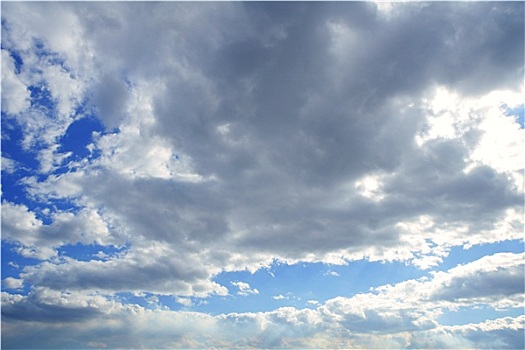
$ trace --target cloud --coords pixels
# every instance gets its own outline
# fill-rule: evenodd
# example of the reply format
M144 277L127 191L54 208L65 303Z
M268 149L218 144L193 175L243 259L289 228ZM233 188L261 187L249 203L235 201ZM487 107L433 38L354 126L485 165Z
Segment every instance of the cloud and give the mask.
M258 265L270 259L328 261L333 257L411 260L416 252L429 249L426 241L438 240L437 236L420 234L416 243L399 226L423 215L436 222L435 228L473 225L454 244L470 243L473 231L484 227L487 239L494 241L494 227L503 221L505 209L521 207L522 197L507 176L520 170L494 166L489 159L480 165L467 159L483 159L485 141L468 143L467 134L480 135L483 141L493 129L483 126L491 120L500 120L512 126L494 99L489 111L464 112L459 104L449 111L466 120L468 128L446 138L430 136L418 147L413 140L436 118L425 99L433 99L432 78L456 88L458 98L469 97L473 104L484 100L485 94L510 81L510 76L480 81L478 92L458 88L464 82L443 81L441 72L446 68L458 73L466 62L455 58L466 38L462 32L479 28L475 22L454 21L463 14L472 19L472 12L484 11L485 6L403 5L410 8L384 24L372 5L326 5L321 12L316 5L298 4L302 17L272 16L281 5L224 5L225 13L214 17L205 29L217 32L213 37L200 36L183 48L185 53L209 52L193 61L183 61L178 53L169 64L153 57L152 52L174 53L178 38L158 34L157 29L169 24L165 4L150 9L159 19L157 27L146 26L139 33L130 21L140 4L116 4L106 15L96 19L103 5L61 6L65 21L83 35L81 42L107 60L109 68L99 68L102 86L115 85L115 98L103 101L100 88L92 100L104 118L114 119L118 109L120 117L111 122L112 128L118 124L120 132L100 135L91 146L102 155L76 172L53 176L30 187L35 194L77 198L79 204L95 211L104 206L104 218L117 224L114 232L127 231L135 244L138 237L177 245L183 237L223 256L217 261L211 253L208 263L228 266L235 257L234 245L264 260L248 259L244 263ZM66 78L55 63L44 76L58 102L58 116L70 114L70 105L85 88ZM477 53L480 64L466 71L473 76L501 67L480 48L496 41L492 32L483 30L485 37L468 45ZM242 52L244 44L260 50L266 58L245 68L235 65L227 75L216 57L230 62ZM43 42L61 55L82 80L82 67L54 39L60 35L55 27L37 33L39 18L34 26L33 36L48 35ZM520 46L515 34L515 8L502 5L487 14L495 21L507 18L513 23L500 29L509 31L508 51ZM345 62L355 46L362 49L339 74L339 81L332 81L334 62ZM158 68L172 73L145 80L152 64L144 65L145 60L158 63ZM126 62L129 86L111 69L116 62ZM213 7L187 5L187 10L198 17L209 16ZM337 15L356 7L368 21ZM234 34L230 18L239 18L239 25L254 28ZM15 17L23 5L8 7L6 17ZM509 58L505 66L508 71L520 69L516 60ZM513 127L512 143L517 145L523 132ZM392 30L380 32L371 23L392 26ZM114 40L136 32L133 42ZM395 44L405 39L403 56ZM157 49L145 50L154 36ZM443 17L435 16L448 8L455 11ZM458 28L448 30L443 21L454 23ZM424 57L420 61L408 62L405 57ZM48 13L59 8L40 5ZM13 24L10 33L18 33L19 28ZM185 21L173 30L182 32ZM59 79L72 88L62 89ZM265 19L259 18L261 13L273 14ZM86 30L99 23L97 31ZM170 216L161 208L172 208ZM92 73L90 64L83 73ZM410 28L421 28L417 35Z
M205 334L219 335L224 323L236 330L248 325L246 338L233 341L234 346L279 347L315 344L320 347L379 346L408 347L411 340L405 333L438 329L435 319L440 310L476 303L502 309L520 304L520 255L499 255L432 275L428 280L411 280L348 298L334 298L312 310L281 309L265 314L229 314L220 317L149 309L109 302L119 292L173 295L183 306L192 297L228 294L227 288L212 280L221 272L255 271L276 262L317 262L345 264L355 260L402 261L426 270L441 263L452 247L523 239L523 130L505 111L523 104L523 3L401 3L390 5L367 3L166 3L7 3L2 6L2 107L9 125L21 129L20 149L37 160L36 168L19 174L19 182L29 202L50 203L48 209L5 200L2 204L2 239L13 243L18 254L42 260L36 265L23 267L20 278L35 288L28 297L6 294L11 333L27 342L48 331L43 320L71 312L71 321L87 323L64 341L67 346L87 346L88 333L100 335L100 343L115 346L102 325L129 334L129 347L148 337L153 328L139 331L145 320L157 325L174 316L160 333L181 326L172 343L159 339L146 347L206 347L213 343ZM88 157L76 160L60 146L70 124L90 115L98 116L106 128L91 135ZM76 243L127 247L124 251L101 260L80 261L71 256L58 256L58 248ZM34 307L40 328L27 340L16 326ZM15 153L3 156L2 171L15 176ZM245 282L233 283L241 296L259 292ZM463 335L453 340L470 346L483 343ZM50 207L58 201L74 205L70 211ZM128 328L121 320L132 315L139 315ZM202 327L194 328L188 320L202 320ZM501 268L493 270L481 266L486 261ZM100 313L111 304L113 314ZM378 336L365 338L372 329ZM227 345L231 333L222 338ZM92 320L102 316L101 325Z
M177 303L182 304L184 306L188 307L193 305L193 302L188 298L183 298L180 297L176 298Z
M490 256L486 256L480 259L475 262L453 268L447 274L437 273L434 276L434 280L439 280L443 286L440 290L435 291L433 298L448 300L459 301L465 298L494 298L499 300L499 302L504 302L504 298L519 294L525 289L524 274L523 268L525 255L523 254L500 253Z
M525 320L525 316L520 316L516 318L507 317L494 320L488 320L482 323L457 326L443 326L433 330L412 335L411 344L411 348L423 348L431 346L451 348L493 348L510 349L523 347L524 342L523 337L519 334Z
M10 261L9 260L8 265L14 267L15 269L19 269L20 267L19 265L12 261Z
M78 45L69 40L62 45L52 41L61 35L56 27L40 31L41 19L9 26L10 36L20 35L22 24L66 61L68 69L79 74L67 76L57 64L51 64L42 79L48 80L63 126L51 128L45 118L41 128L55 136L44 136L52 145L42 151L41 171L50 171L63 161L54 141L71 121L70 110L86 91L96 91L90 100L111 128L118 126L118 132L99 133L90 148L101 156L75 165L77 171L48 176L46 180L24 179L29 192L43 199L51 197L72 200L85 209L79 213L96 213L112 230L79 239L73 234L52 244L97 241L104 244L129 242L140 252L152 243L202 261L209 271L198 274L212 277L210 271L259 268L274 260L341 262L367 257L371 260L406 260L426 268L438 262L447 251L429 247L485 243L521 237L519 230L503 231L522 222L517 214L522 206L517 168L495 164L485 147L499 133L485 123L503 123L512 142L495 144L506 164L512 164L519 151L505 152L521 142L523 132L502 112L501 103L515 104L518 90L489 99L492 90L511 85L510 76L480 81L476 94L440 73L446 68L469 80L457 66L467 64L455 58L466 38L462 33L476 27L478 22L456 21L463 14L472 19L470 12L484 11L485 4L460 6L404 4L408 9L385 22L370 4L319 5L296 4L301 16L286 11L280 16L281 4L261 6L229 4L199 32L192 31L194 39L176 51L187 24L183 19L173 30L173 37L157 30L172 23L164 7L185 5L163 4L149 9L159 20L156 27L145 25L140 33L132 23L141 23L135 12L141 4L116 4L99 17L104 5L40 6L43 14L66 12L63 20L76 29L82 44L107 62L107 66L77 65L80 56L66 52L65 45ZM480 48L494 42L493 33L484 31L486 37L475 44L480 64L468 71L473 77L501 66ZM258 49L263 60L250 59L248 66L233 65L227 74L222 63ZM505 18L514 21L517 8L500 5L487 13L495 21ZM210 17L214 6L187 6L186 11L201 19ZM448 106L439 103L447 90L433 88L447 83L459 102ZM508 25L509 50L519 46L514 25ZM15 18L24 5L7 7L6 18ZM58 228L70 214L64 214L44 230ZM429 222L424 230L406 230L421 220ZM169 63L152 54L159 50L172 58ZM517 61L509 59L506 70L519 70ZM167 74L148 76L153 65ZM125 61L126 78L115 69ZM84 220L77 214L68 220L75 225ZM90 271L89 264L75 264L75 269ZM358 9L365 21L347 12ZM445 30L444 20L460 27ZM36 57L28 46L23 57ZM131 33L137 34L132 41L120 40ZM36 138L39 132L29 130L27 138ZM407 62L405 57L421 57L421 61ZM110 96L100 87L114 86ZM383 33L374 24L393 28ZM238 33L232 23L249 29ZM334 70L346 62L334 81ZM95 84L84 78L95 72ZM399 51L401 37L407 50ZM437 130L436 120L446 123ZM195 60L183 60L182 52ZM147 50L153 39L156 49ZM453 13L438 17L446 9Z
M30 104L29 99L30 95L26 85L15 72L15 68L14 61L7 50L2 49L2 111L3 111L9 114L17 114L28 108Z
M125 108L126 100L128 96L128 89L124 82L116 77L109 75L105 75L94 89L95 90L92 103L98 110L97 114L104 122L106 128L111 129L119 127L121 122L125 116L124 112Z
M120 132L101 135L92 144L102 155L77 172L49 176L47 180L31 184L30 191L38 195L76 198L79 204L96 211L104 207L104 220L115 223L111 236L127 231L130 242L139 247L144 242L155 241L168 245L181 243L181 239L200 245L202 251L213 250L204 260L219 266L229 266L236 257L233 246L252 253L244 264L257 266L276 257L283 260L331 261L332 257L411 260L416 252L428 251L428 241L438 241L438 234L418 233L417 237L404 232L403 226L424 215L434 222L433 230L441 233L448 227L461 225L467 230L452 244L481 243L476 236L497 242L493 228L505 219L504 211L521 205L522 198L506 174L515 174L518 169L492 169L491 164L477 164L466 161L477 143L464 145L465 133L487 135L490 129L474 122L495 119L511 123L497 107L507 95L492 103L490 113L479 108L474 120L458 106L451 110L467 121L470 128L446 138L427 139L418 147L411 141L425 129L427 120L442 119L443 109L428 113L429 104L437 109L432 90L421 90L403 82L424 71L430 74L438 58L430 55L409 71L392 45L379 46L391 36L372 31L374 47L370 49L357 33L372 27L364 21L353 22L342 17L324 18L332 5L318 13L315 6L300 5L304 18L271 17L253 24L253 30L233 35L229 30L228 17L258 16L251 7L232 4L213 28L221 28L213 40L202 38L184 49L189 53L199 49L209 50L209 57L222 56L228 61L237 55L244 42L259 47L267 57L242 73L234 71L227 77L250 76L237 82L220 75L215 60L206 60L183 64L176 57L173 65L159 64L174 74L145 81L141 64L130 64L129 78L135 79L128 91L111 70L102 78L120 86L113 91L121 96L110 100L121 105ZM379 73L372 75L347 67L341 77L353 77L333 84L329 70L333 59L344 59L348 45L366 48L365 52L385 51L397 66L396 85L382 85L377 82L386 63L373 58L368 65ZM119 12L110 11L101 21L101 29L82 39L97 48L112 63L105 45L113 44L110 37L99 37L104 30L121 32L128 24ZM439 46L424 45L417 50L430 50L444 59L460 48L458 42L449 47L442 43L453 33L426 30L407 44L413 52L425 38ZM72 20L83 7L65 7L67 21L80 29L97 20L93 17ZM389 23L397 35L417 25L416 16ZM118 108L102 101L100 96L93 99L103 116ZM308 79L322 82L323 90L304 80L297 67L315 73ZM50 85L62 104L70 100L56 83ZM379 21L371 7L365 6L359 10L372 21ZM135 40L145 45L144 38L155 30L147 27ZM469 225L485 229L485 235L473 236ZM310 55L296 57L297 68L290 60L298 54L294 50L306 50ZM366 97L367 86L379 86L382 90ZM59 47L52 34L45 42L51 47ZM370 58L356 55L356 67ZM133 12L136 6L115 5L120 9ZM513 128L515 145L523 131ZM196 10L195 16L206 16L208 8ZM467 96L472 105L485 99ZM322 53L337 43L335 54ZM416 12L426 13L429 9L413 5ZM161 44L168 38L161 34L156 40ZM221 244L206 248L221 236ZM261 9L273 13L275 4ZM160 7L151 10L164 18ZM282 74L287 84L276 84ZM93 5L92 13L97 13L101 5ZM132 46L127 46L118 52L130 52ZM395 115L395 118L380 119L382 115ZM117 62L124 62L124 56L117 56ZM499 154L508 148L501 144ZM187 184L179 187L173 180ZM442 20L436 18L431 26ZM457 99L463 98L459 89ZM134 205L145 202L149 206Z
M239 292L238 290L237 294L242 296L246 296L254 294L259 294L259 292L256 288L252 289L249 284L244 282L238 281L233 281L235 282L231 282L231 284L239 289Z
M340 274L335 271L331 270L328 271L324 273L325 276L329 276L338 277L339 275Z
M76 213L57 211L48 216L53 221L48 226L23 204L14 204L4 200L2 204L2 239L20 244L22 251L33 251L32 257L45 260L56 255L55 248L63 245L79 243L88 244L96 243L106 245L119 243L109 236L108 225L96 210L89 209L83 209Z
M372 347L383 342L400 347L425 347L434 346L457 347L499 347L516 347L523 341L520 337L522 317L507 317L474 324L451 326L440 325L436 319L445 310L451 310L461 305L498 307L515 297L515 302L505 307L523 307L522 292L507 284L506 288L496 285L519 267L523 271L523 254L499 253L447 271L434 274L431 279L411 280L392 285L381 286L370 292L348 297L337 297L318 304L315 309L300 309L285 307L266 312L250 313L230 313L213 316L206 314L182 311L172 311L162 308L146 309L137 305L123 304L110 296L94 292L89 293L85 291L77 293L61 292L42 287L34 289L28 296L3 293L3 318L8 321L6 327L14 331L6 333L6 344L13 344L15 338L30 332L29 328L23 327L24 322L30 321L36 335L43 331L57 332L54 324L69 320L72 328L68 336L48 339L61 339L55 346L66 343L75 338L80 347L95 339L112 348L124 339L124 345L133 347L139 339L144 347L216 346L299 347L314 343L324 347L349 346ZM489 287L484 290L457 288L455 282L461 280L465 285ZM247 283L235 282L239 290L252 290ZM116 332L127 335L117 340L110 335ZM523 274L515 274L512 278L523 282ZM32 335L24 341L17 345L29 344ZM154 332L157 337L149 337Z
M6 277L2 282L2 286L8 289L20 289L23 285L24 281L21 279L19 279L11 277Z
M96 260L82 261L66 258L62 261L52 262L46 262L34 267L27 266L21 275L34 285L44 286L57 290L67 289L79 291L84 290L104 291L109 294L130 291L139 293L147 291L165 295L195 296L202 297L212 294L226 295L228 289L210 280L214 271L200 265L197 256L192 259L186 255L182 261L173 249L164 245L153 245L148 248L138 248L132 249L122 256L118 255L103 261Z
M17 162L9 158L3 157L2 156L1 161L2 172L9 174L11 174L15 172L17 170L18 166Z

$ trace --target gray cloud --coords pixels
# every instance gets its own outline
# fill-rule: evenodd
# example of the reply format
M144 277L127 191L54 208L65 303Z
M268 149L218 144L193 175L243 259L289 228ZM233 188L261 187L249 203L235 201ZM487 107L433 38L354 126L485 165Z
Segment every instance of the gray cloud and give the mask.
M508 253L501 253L496 255L484 257L476 263L472 263L464 266L459 266L449 271L449 274L442 281L438 289L433 292L430 298L436 300L459 301L473 299L491 298L495 300L513 296L520 296L525 288L524 279L523 261L519 260L520 255L512 255ZM507 263L500 264L505 259Z
M463 326L444 326L434 330L413 334L411 338L410 348L426 348L430 347L443 348L490 348L511 349L522 348L524 344L524 340L522 336L522 329L523 316L513 319L508 317L495 320L489 320L483 323L477 324L471 324Z
M459 278L452 280L446 289L434 296L438 298L449 300L461 299L466 297L471 298L476 295L480 297L495 295L500 295L504 296L508 295L519 294L524 290L525 286L523 281L524 275L522 267L516 267L506 272L496 271L488 273L475 280L468 278Z
M55 7L40 6L43 11L63 11L76 20L85 48L96 54L83 73L97 76L93 102L109 127L121 126L120 134L100 136L93 145L103 153L103 159L92 162L81 176L62 175L63 180L81 190L68 196L83 196L80 204L99 209L113 225L112 231L139 248L159 241L183 255L198 253L207 266L229 266L239 252L250 251L264 262L274 258L300 260L312 255L320 261L329 253L369 255L369 250L386 251L404 246L403 235L395 225L427 215L440 226L463 225L486 229L494 227L504 216L507 209L521 207L521 197L508 176L482 164L465 173L480 133L474 120L469 127L470 136L431 140L421 146L413 142L416 135L427 127L429 109L420 99L427 98L437 84L445 83L467 95L473 93L464 84L475 77L504 69L510 73L521 69L518 60L521 4L396 4L388 19L372 4L157 4L150 6L135 4L84 4ZM148 169L161 148L171 153L162 166L172 172L182 165L175 158L186 158L193 173L210 180L193 183L182 183L154 176L159 167ZM369 175L382 175L382 201L374 201L357 194L351 183ZM509 77L477 81L477 94L513 84ZM507 50L514 52L503 65L492 57L504 32ZM481 29L472 13L482 13L498 32ZM35 185L34 191L59 191L60 181ZM205 19L206 25L190 23L189 18ZM118 172L137 161L126 176ZM483 33L473 41L467 33ZM153 25L142 12L156 18Z
M127 94L127 87L122 81L112 76L107 75L93 88L95 92L93 99L93 103L98 110L97 115L101 118L108 129L112 129L116 128L120 125L120 121L124 118L125 105Z
M109 132L95 135L90 146L92 157L69 164L71 172L22 179L29 194L40 200L68 198L83 209L76 213L52 212L48 226L25 208L4 201L2 228L4 238L20 243L22 249L46 248L37 258L48 260L59 246L70 243L128 244L130 250L103 261L50 260L24 270L22 277L29 283L55 291L99 290L110 295L122 291L198 296L227 293L224 287L210 281L218 272L260 268L274 260L338 262L357 259L414 261L416 254L434 257L431 247L444 252L453 245L474 244L522 238L522 170L495 166L492 154L473 157L488 134L501 138L499 131L482 125L492 118L503 124L506 118L500 106L522 90L523 62L523 3L395 3L388 12L372 3L138 3L10 3L2 5L5 28L2 39L7 50L19 50L26 68L16 75L12 60L6 60L7 90L2 96L11 96L31 82L47 80L60 112L55 117L24 111L25 100L14 100L6 107L22 125L35 125L25 131L28 146L44 139L49 155L40 157L42 173L52 172L68 157L56 151L57 142L74 118L71 111L81 102L90 102ZM513 293L521 287L514 269L452 279L447 290L436 291L433 298L441 303ZM393 327L400 332L434 326L432 317L423 312L375 308L360 314L348 312L341 316L341 327L359 332ZM455 93L460 101L434 110L433 101L437 87ZM34 39L65 61L64 67L36 58ZM302 336L291 328L269 328L266 339ZM490 146L499 158L509 162L507 145ZM516 128L504 136L519 146L524 133ZM509 90L499 101L492 101L487 93L497 90ZM431 135L435 123L446 124L436 137ZM475 293L497 281L500 289ZM278 325L284 316L273 314L267 317ZM286 346L253 341L254 346ZM230 314L223 321L236 323Z

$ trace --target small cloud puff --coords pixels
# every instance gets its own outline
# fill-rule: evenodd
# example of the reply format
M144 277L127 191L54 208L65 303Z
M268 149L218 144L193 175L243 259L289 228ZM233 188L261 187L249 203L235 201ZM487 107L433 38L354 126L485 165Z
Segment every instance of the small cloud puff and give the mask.
M21 279L19 279L11 277L7 277L2 281L2 285L4 288L11 289L18 289L22 288L24 281Z
M331 270L327 271L325 274L324 272L324 276L329 276L338 277L339 275L339 273L335 271Z
M176 300L176 302L184 306L189 307L193 305L193 303L191 299L189 298L177 297Z
M248 283L237 281L233 281L235 282L231 282L231 284L239 289L240 290L236 293L239 295L244 296L259 294L259 292L256 288L252 289Z

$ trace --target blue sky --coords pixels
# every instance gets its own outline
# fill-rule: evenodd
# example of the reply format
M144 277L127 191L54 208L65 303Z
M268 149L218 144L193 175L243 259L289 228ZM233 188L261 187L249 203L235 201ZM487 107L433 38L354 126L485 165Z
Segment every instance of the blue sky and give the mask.
M2 347L7 348L454 348L523 348L524 300L524 168L523 3L450 2L440 3L328 2L324 3L178 2L75 2L2 2L2 94L1 128L2 178Z

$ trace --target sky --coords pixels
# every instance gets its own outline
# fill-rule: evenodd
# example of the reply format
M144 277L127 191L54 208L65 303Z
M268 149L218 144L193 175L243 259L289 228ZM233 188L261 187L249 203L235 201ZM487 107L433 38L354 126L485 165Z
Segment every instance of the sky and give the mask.
M524 2L1 2L1 143L2 345L4 349L208 348L524 348Z

